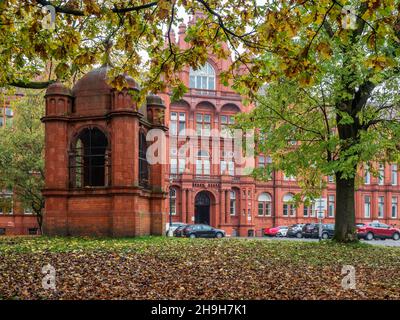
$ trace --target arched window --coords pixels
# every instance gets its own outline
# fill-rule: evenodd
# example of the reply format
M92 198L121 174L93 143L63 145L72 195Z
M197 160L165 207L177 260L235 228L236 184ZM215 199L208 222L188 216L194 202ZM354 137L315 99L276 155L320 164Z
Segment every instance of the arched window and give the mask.
M170 190L170 211L172 215L176 215L176 204L177 194L176 189L172 188Z
M267 193L261 193L258 198L258 215L261 216L271 216L271 196Z
M190 68L190 82L189 84L190 88L201 89L211 90L215 90L215 71L213 67L207 61L202 67L196 70Z
M109 164L107 150L108 146L108 142L107 138L103 132L96 128L86 128L80 133L77 140L70 153L70 183L72 187L103 186L107 186L109 181L108 176L108 168Z
M285 194L283 198L283 216L287 217L288 216L296 216L296 208L293 202L294 202L294 199L292 194L290 193L286 194Z
M208 152L204 150L200 150L197 155L196 164L196 174L199 175L210 175L210 157Z
M235 215L236 213L236 192L233 190L231 190L230 193L230 215Z
M140 131L139 136L139 185L143 187L148 187L149 185L149 176L148 163L146 158L147 146L146 136L144 132Z

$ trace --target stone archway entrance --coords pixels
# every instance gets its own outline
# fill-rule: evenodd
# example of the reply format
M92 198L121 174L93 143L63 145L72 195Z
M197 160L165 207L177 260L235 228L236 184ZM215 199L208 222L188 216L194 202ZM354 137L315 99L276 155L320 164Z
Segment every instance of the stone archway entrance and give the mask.
M200 224L198 223L210 225L210 210L211 202L210 197L208 193L204 191L201 191L196 195L195 200L195 224Z

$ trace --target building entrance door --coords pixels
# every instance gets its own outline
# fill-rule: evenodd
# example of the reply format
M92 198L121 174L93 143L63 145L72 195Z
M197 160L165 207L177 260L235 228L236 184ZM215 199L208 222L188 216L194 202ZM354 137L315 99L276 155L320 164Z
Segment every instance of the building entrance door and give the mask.
M195 223L198 224L205 224L209 225L210 223L210 198L208 194L206 192L202 191L196 195L195 202Z

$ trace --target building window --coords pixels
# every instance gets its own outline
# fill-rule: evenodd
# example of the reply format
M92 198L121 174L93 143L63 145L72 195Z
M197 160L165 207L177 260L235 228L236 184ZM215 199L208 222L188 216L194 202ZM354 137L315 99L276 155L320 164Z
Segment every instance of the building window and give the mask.
M211 115L209 114L196 113L196 131L197 135L202 136L210 136L211 126Z
M398 182L398 179L397 164L393 164L391 167L391 183L393 186L397 186Z
M230 215L235 215L236 213L236 192L234 191L230 191Z
M201 89L211 90L215 90L215 71L213 67L207 62L206 61L205 65L200 68L196 70L190 68L190 75L189 84L190 88Z
M170 129L171 135L177 135L179 132L179 135L185 135L186 121L186 113L182 112L171 112L170 121Z
M293 196L291 193L287 194L283 197L283 216L287 216L286 217L289 215L293 217L296 216L296 208L293 202L294 201Z
M176 189L172 188L170 188L170 212L172 215L176 215L176 196L177 194Z
M384 216L384 198L383 196L379 196L378 199L378 216L379 218L383 218Z
M328 217L334 217L335 207L335 196L333 195L329 195L328 198Z
M379 164L378 179L378 184L380 185L384 185L384 176L385 178L384 171L385 167L384 164Z
M259 156L258 159L258 167L260 168L264 168L266 163L266 160L264 156Z
M391 217L393 218L397 218L397 209L398 204L397 197L392 197L391 213Z
M196 160L196 174L199 175L210 175L210 160L209 153L206 151L201 150L201 151L198 152L198 157Z
M365 196L364 199L364 217L366 218L370 218L371 214L371 200L370 196Z
M285 172L283 175L283 179L286 181L296 181L296 180L295 176L291 175L287 176Z
M371 177L369 167L368 165L365 165L364 174L364 184L369 185L371 181Z
M235 174L235 169L234 162L232 161L228 161L222 160L220 164L221 174L225 174L226 171L228 171L228 173L230 176L234 176Z
M328 183L334 183L334 176L333 175L329 175L328 178Z
M303 210L303 215L304 217L308 217L309 216L309 212L310 208L309 206L304 205Z
M86 128L79 135L77 141L70 154L70 185L77 188L89 186L106 186L109 179L106 172L109 172L109 164L107 151L108 143L106 136L102 131L96 128Z
M23 210L24 214L32 214L33 211L32 208L25 207Z
M303 209L303 216L306 217L311 217L315 216L315 201L311 201L309 200L310 201L306 204L305 202Z
M144 187L148 187L149 185L149 172L148 163L146 157L147 147L147 143L145 133L141 131L139 135L139 185L140 185Z
M271 216L271 196L267 193L261 193L258 198L258 215L261 216Z
M177 174L178 172L178 160L175 158L171 158L170 161L170 173L173 174Z
M185 170L186 166L186 160L183 158L171 158L170 161L170 173L173 174L183 174Z
M10 108L5 108L5 115L8 117L13 117L14 114L12 109Z
M4 228L0 228L0 235L5 235L6 233L6 229Z
M231 137L229 138L233 137L233 135L231 131L229 126L233 124L234 122L234 116L223 115L220 117L221 123L221 136L226 138Z

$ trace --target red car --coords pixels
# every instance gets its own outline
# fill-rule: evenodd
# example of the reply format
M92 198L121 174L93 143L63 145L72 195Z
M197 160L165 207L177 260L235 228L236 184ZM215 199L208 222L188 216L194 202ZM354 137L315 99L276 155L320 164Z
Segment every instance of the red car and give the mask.
M372 240L376 238L384 239L388 239L399 240L400 238L400 229L392 227L388 225L376 221L364 224L357 224L357 232L358 238L362 238L366 240Z
M278 227L266 228L264 230L264 235L267 236L271 236L271 237L279 235L283 235L284 232L285 236L288 228L287 226L276 226Z

